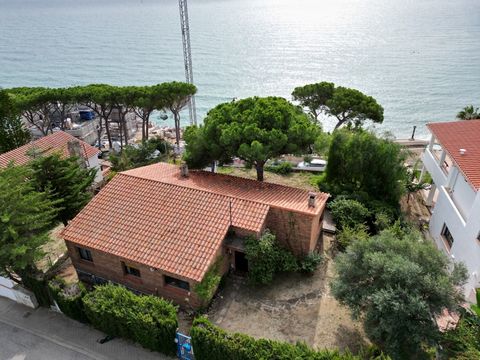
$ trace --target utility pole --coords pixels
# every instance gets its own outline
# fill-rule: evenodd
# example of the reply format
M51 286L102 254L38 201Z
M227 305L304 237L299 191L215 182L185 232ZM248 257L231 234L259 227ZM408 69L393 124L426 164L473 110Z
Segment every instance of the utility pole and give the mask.
M188 13L187 0L179 0L180 19L183 45L184 61L186 81L188 83L193 84L193 75L192 60L190 40L189 22ZM191 125L197 125L196 109L195 100L195 96L191 96L190 100L188 105Z

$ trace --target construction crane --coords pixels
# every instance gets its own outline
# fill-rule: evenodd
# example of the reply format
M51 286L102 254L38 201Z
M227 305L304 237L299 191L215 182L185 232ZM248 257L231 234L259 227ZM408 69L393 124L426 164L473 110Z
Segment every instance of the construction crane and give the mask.
M193 77L192 60L190 40L189 21L188 15L187 0L179 0L180 17L183 45L184 61L186 81L188 83L193 84ZM195 100L195 96L192 96L188 104L191 125L197 125L196 109Z

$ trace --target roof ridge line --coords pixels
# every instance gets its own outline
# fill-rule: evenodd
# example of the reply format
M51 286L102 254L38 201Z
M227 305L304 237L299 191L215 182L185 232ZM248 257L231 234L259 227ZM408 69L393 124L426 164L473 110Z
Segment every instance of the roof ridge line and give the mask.
M140 179L153 182L158 183L164 184L191 190L198 192L212 194L221 197L237 200L258 204L270 207L272 206L263 202L252 200L242 198L229 195L220 194L211 190L201 189L191 187L183 185L170 182L162 181L158 179L151 179L136 175L128 174L121 172L116 175L123 175Z
M310 212L298 209L293 209L283 206L274 205L259 201L247 199L235 196L230 195L226 195L220 194L211 190L199 189L183 185L170 182L163 181L158 179L151 179L147 178L137 175L131 174L127 174L126 171L120 172L116 175L123 175L137 178L163 184L167 184L187 189L196 190L200 192L212 194L238 200L249 202L266 206L285 210L297 213L309 215L314 215L315 213ZM305 192L307 195L309 191L296 188L267 182L271 184L290 189L299 190ZM215 173L215 174L229 176L246 180L255 181L255 180L248 179L236 176ZM328 194L320 191L316 194L328 196ZM198 171L204 172L208 173L208 172L201 170ZM151 166L156 164L146 165ZM197 172L195 169L193 172Z

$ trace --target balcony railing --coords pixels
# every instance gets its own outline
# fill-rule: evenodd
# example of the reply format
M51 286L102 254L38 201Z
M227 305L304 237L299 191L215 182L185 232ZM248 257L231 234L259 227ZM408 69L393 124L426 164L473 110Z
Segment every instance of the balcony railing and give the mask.
M446 172L439 164L439 160L432 152L429 148L426 148L422 156L422 160L427 170L430 174L435 184L439 187L446 184L448 171Z

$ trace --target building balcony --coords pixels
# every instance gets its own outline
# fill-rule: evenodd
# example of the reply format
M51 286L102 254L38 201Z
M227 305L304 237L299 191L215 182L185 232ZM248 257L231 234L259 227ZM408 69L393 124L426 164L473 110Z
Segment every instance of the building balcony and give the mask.
M437 157L432 150L427 147L422 154L422 160L424 165L426 169L430 174L434 182L437 187L443 186L447 184L447 180L449 169L449 167L444 166L445 161ZM440 160L443 163L440 166Z

